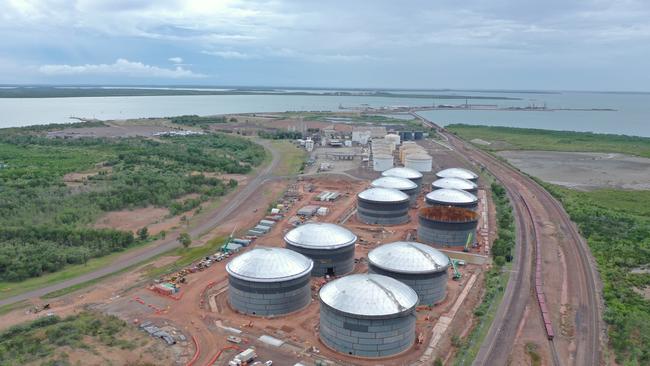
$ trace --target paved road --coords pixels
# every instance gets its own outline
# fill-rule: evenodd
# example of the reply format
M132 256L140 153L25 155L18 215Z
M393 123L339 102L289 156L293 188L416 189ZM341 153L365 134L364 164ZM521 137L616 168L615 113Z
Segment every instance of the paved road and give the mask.
M0 306L6 305L33 298L39 297L49 293L103 277L142 262L179 246L176 235L170 234L165 238L133 252L126 253L108 266L99 269L68 280L17 295L0 301ZM257 191L262 183L274 177L273 173L281 159L279 154L268 141L256 141L272 152L272 162L260 170L254 178L242 189L236 192L226 201L225 205L221 206L199 224L188 232L193 237L200 236L222 222Z

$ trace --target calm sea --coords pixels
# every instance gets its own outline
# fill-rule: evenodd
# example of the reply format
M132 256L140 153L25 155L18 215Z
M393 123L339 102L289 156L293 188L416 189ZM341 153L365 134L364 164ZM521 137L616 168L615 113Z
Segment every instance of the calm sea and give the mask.
M372 106L422 106L435 104L461 104L465 100L437 99L391 98L359 96L307 96L285 95L217 95L213 96L169 96L113 97L0 99L0 127L20 126L52 123L71 122L70 117L109 119L119 119L143 117L160 117L187 114L209 115L214 114L254 112L276 112L306 110L311 111L338 110L340 104L349 108L366 104ZM532 103L553 108L605 108L618 109L614 112L588 111L564 111L542 112L474 110L450 110L421 112L438 124L462 123L537 128L547 129L585 131L646 136L650 137L650 94L598 93L578 92L542 93L482 92L458 92L438 92L443 94L512 97L522 98L521 100L477 99L468 101L474 104L495 104L499 106L525 106Z

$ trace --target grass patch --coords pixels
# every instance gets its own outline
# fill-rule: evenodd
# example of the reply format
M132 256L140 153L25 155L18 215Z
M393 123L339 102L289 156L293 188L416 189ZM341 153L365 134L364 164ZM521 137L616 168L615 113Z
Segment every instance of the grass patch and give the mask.
M212 239L202 246L186 248L180 247L157 256L156 258L167 256L175 256L179 257L177 260L170 264L159 267L152 267L146 271L146 275L151 278L154 278L180 269L189 265L200 258L214 254L224 243L227 238L228 237L223 236Z
M538 352L538 348L536 344L532 343L527 343L525 347L526 352L529 356L531 360L531 366L540 366L541 364L541 357Z
M286 141L275 140L270 142L282 157L275 172L276 175L281 176L291 176L299 174L303 168L307 154L304 149L297 147L293 143Z
M446 129L468 141L475 139L487 140L492 145L479 145L482 149L491 150L532 150L555 151L584 152L609 152L622 153L650 158L650 138L610 134L598 134L585 132L559 131L536 129L458 124L453 124L445 127Z
M19 309L24 308L30 305L28 301L27 300L23 300L23 301L5 305L0 307L0 315L3 315L15 310Z

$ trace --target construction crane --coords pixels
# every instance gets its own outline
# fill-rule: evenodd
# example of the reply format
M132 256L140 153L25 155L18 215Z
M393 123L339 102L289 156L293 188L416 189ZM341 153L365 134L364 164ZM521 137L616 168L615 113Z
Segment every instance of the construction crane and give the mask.
M472 243L473 237L473 233L470 232L468 235L466 243L463 249L463 252L469 252Z
M226 239L223 245L222 245L220 250L225 253L230 251L227 246L229 246L228 245L234 237L234 234L236 230L237 226L235 226L232 231L227 240Z

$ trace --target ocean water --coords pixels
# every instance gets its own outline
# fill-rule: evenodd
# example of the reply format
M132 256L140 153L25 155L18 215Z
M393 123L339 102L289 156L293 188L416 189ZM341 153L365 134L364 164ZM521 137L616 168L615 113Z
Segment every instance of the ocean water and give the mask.
M109 119L120 119L146 117L161 117L187 114L208 115L230 113L244 113L277 112L302 110L313 111L339 111L339 106L354 107L366 104L372 106L426 106L434 104L463 104L465 100L445 99L393 98L361 96L243 95L208 95L204 96L143 96L121 97L47 98L0 98L0 127L22 126L39 124L71 122L70 117ZM438 124L462 123L596 132L645 136L650 137L650 94L573 92L541 93L444 91L440 92L405 92L401 93L490 96L522 98L520 100L478 99L468 100L472 104L494 104L502 107L546 104L550 108L611 108L617 111L505 111L483 110L445 110L425 111L420 113Z

